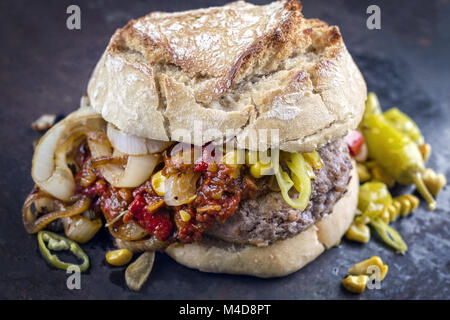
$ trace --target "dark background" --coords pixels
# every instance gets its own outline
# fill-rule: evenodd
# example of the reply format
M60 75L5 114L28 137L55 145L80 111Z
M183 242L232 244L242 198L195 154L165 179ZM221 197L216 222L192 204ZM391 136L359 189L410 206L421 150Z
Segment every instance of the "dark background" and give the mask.
M405 256L397 255L374 237L368 245L361 245L344 241L338 249L331 249L300 271L285 278L264 280L251 277L208 274L189 269L175 263L168 257L158 253L152 274L140 293L132 293L124 286L124 269L109 267L104 260L104 252L113 246L107 232L102 232L88 244L83 246L91 258L91 270L81 278L82 289L71 291L66 288L67 276L64 271L50 269L38 253L36 237L26 234L21 222L20 211L24 198L33 186L30 174L33 140L40 136L31 130L30 123L44 113L66 114L78 107L80 96L84 94L91 71L115 29L122 26L130 19L139 17L153 10L175 11L222 4L226 1L132 1L72 0L68 1L0 1L0 149L2 153L0 161L0 298L41 299L47 298L164 299L340 299L450 299L450 251L449 224L450 192L448 187L438 196L438 209L434 212L427 211L424 204L411 216L401 219L394 224L410 247ZM319 1L303 1L305 17L316 17L340 26L346 44L365 77L369 90L377 93L384 109L396 105L411 115L421 128L434 150L429 165L450 177L449 124L450 94L450 0L400 1L323 0ZM389 266L389 272L380 290L369 290L359 296L348 293L340 285L349 265L373 255L380 255ZM71 4L79 4L82 14L80 32L66 29L66 8ZM366 25L366 9L372 3L381 7L381 30L367 30Z

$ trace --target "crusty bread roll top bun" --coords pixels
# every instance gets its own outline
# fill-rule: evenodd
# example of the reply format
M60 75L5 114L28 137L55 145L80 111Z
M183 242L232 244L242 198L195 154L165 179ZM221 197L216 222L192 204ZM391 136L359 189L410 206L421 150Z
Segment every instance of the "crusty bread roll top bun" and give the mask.
M255 142L251 135L259 129L277 130L280 150L292 152L307 152L345 135L348 130L356 127L362 116L366 94L366 86L361 74L347 50L338 28L316 19L304 19L299 1L275 1L269 5L259 6L240 1L220 7L173 13L153 12L128 24L115 32L106 50L96 67L88 86L88 92L92 105L106 120L125 132L141 137L167 141L194 142L194 133L201 134L201 144L223 137L234 137L239 148L264 150L270 147L271 140L257 137Z

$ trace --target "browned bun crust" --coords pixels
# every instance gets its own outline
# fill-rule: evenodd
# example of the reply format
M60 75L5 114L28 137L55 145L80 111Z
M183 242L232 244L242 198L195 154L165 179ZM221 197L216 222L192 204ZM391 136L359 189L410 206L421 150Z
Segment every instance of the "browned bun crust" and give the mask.
M113 35L89 82L88 91L93 108L102 114L103 118L125 132L145 138L190 142L201 131L202 143L226 137L235 139L239 148L264 150L278 144L278 141L258 140L251 144L252 134L259 129L279 130L279 149L291 152L307 152L345 135L349 129L354 129L361 120L366 98L366 84L358 68L347 50L338 27L329 25L317 19L305 19L301 11L301 4L296 0L287 0L259 6L241 1L231 3L226 6L172 13L154 12L130 22ZM202 122L200 131L196 124Z

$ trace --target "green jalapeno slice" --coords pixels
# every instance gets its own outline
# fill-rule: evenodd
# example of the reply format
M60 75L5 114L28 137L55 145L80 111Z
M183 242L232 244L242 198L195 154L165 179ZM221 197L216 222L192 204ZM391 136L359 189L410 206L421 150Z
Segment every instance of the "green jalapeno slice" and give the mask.
M60 269L67 270L71 266L78 266L81 272L85 271L90 267L89 258L87 255L76 242L51 232L45 231L39 231L37 236L40 251L43 257L53 266ZM50 250L57 251L67 250L71 251L74 255L82 261L81 264L74 264L61 261L56 254L52 254Z

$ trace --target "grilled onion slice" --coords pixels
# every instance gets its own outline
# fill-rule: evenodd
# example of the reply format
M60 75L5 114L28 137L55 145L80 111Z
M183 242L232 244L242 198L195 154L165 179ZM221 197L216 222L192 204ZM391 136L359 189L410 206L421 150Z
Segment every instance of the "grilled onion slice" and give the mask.
M119 130L115 126L108 122L107 127L107 135L113 147L118 150L124 153L131 155L144 155L148 153L145 139L129 134Z
M35 191L30 193L24 203L22 210L22 218L24 226L27 232L31 234L36 233L44 229L47 225L56 220L60 218L69 217L73 216L78 215L85 211L89 208L91 202L89 198L83 196L78 199L74 204L70 205L64 205L60 203L58 205L60 209L43 215L38 218L38 212L32 213L32 207L37 201L43 197L48 198L39 191Z
M161 152L170 146L172 142L166 141L162 141L142 138L131 134L126 133L118 129L110 123L108 123L107 128L107 134L110 141L113 147L118 150L126 154L133 155L145 155L151 153L157 153Z
M143 238L149 234L134 221L130 219L130 221L124 224L122 224L118 226L113 226L111 225L108 227L111 234L114 238L123 240L128 241L134 241L139 240Z
M160 159L160 155L154 154L136 156L130 155L128 156L126 165L123 167L119 165L111 164L106 164L98 166L103 176L109 183L115 187L125 187L130 188L137 187L146 181L150 177L154 170ZM106 135L100 131L89 132L87 140L93 158L103 158L112 156L113 152L112 147Z
M62 222L66 236L70 239L79 243L85 243L89 241L100 229L102 225L102 222L100 218L97 218L93 220L86 218L81 215L75 216L62 218Z
M200 176L200 173L190 170L185 172L172 174L166 179L165 184L164 191L165 189L164 199L167 205L172 206L178 206L192 202L195 199L197 187L196 188L197 181Z
M54 126L40 139L35 151L32 162L32 177L37 186L54 197L61 200L69 201L75 190L75 184L72 172L67 165L66 155L72 146L71 139L75 139L74 134L77 135L93 129L99 130L103 124L103 121L100 114L96 113L92 108L85 107L74 112Z
M150 251L164 251L168 244L168 243L160 240L153 236L151 238L142 240L134 241L128 241L116 238L114 241L115 246L120 249L127 249L135 253L137 252Z

